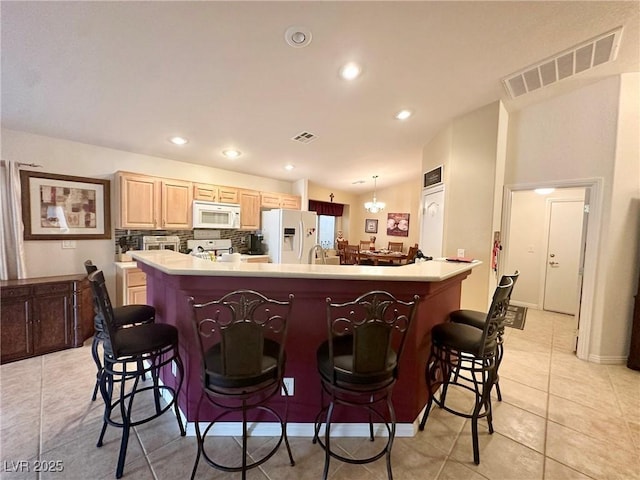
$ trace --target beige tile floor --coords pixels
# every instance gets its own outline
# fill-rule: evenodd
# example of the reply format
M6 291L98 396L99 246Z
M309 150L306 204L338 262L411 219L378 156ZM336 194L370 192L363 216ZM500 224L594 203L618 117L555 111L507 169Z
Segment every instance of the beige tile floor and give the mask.
M490 436L483 421L480 435L481 465L473 465L469 422L437 409L432 412L425 430L412 438L397 438L392 457L395 478L401 480L482 480L640 479L640 373L620 365L612 366L598 365L577 360L571 348L574 317L529 310L525 330L506 329L505 356L501 371L502 402L494 401L494 434ZM95 447L101 424L101 401L89 402L95 373L87 346L0 366L0 478L5 479L114 479L120 431L108 429L104 447ZM166 415L136 429L130 440L124 479L189 479L196 451L194 437L180 437L174 417ZM309 439L297 437L290 440L297 466L289 466L283 448L263 466L250 472L248 478L254 480L300 480L321 478L324 452ZM383 460L366 466L356 466L333 461L329 477L333 480L385 479L386 474ZM362 453L373 446L367 440L350 438L336 442L348 455ZM234 437L215 439L217 451L234 459L238 454L238 442ZM237 478L241 475L214 471L201 462L197 479ZM37 459L62 463L63 472L33 472ZM252 438L252 452L267 447L273 438ZM25 460L31 472L9 472L18 462Z

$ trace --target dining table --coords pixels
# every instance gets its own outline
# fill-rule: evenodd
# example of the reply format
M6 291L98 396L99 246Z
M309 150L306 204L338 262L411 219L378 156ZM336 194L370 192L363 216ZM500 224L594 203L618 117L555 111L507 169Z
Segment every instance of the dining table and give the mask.
M367 264L371 262L376 266L378 266L380 262L392 264L400 262L407 259L408 255L405 253L394 251L386 251L380 250L376 251L366 250L361 250L359 254L360 264Z

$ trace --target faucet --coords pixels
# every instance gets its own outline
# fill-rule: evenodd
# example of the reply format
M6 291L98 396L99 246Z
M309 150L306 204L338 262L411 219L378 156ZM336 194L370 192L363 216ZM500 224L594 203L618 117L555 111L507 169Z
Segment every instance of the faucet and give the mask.
M314 262L313 260L318 249L319 249L321 253L320 258L322 259L322 263L326 265L326 256L324 248L320 244L316 244L309 250L308 261L309 264L313 264Z

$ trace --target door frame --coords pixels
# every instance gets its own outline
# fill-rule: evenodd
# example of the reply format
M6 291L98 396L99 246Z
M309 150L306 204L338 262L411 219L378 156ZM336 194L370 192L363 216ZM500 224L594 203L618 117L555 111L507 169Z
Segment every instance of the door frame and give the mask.
M555 198L551 195L545 199L545 243L544 247L546 253L545 258L548 263L549 238L551 231L551 209L553 203L570 202L582 202L584 207L587 203L584 199L588 196L586 194L581 198L577 197ZM585 233L584 224L581 229L581 240L579 256L579 261L578 282L576 286L578 295L578 305L577 314L580 304L580 290L579 286L583 280L583 273L584 250L585 246L581 243ZM547 269L545 264L545 269L541 270L541 274L539 296L538 303L543 311L546 292Z
M578 315L579 321L579 333L576 352L577 358L588 361L591 333L593 328L597 265L602 217L602 194L604 182L602 178L585 178L587 179L564 180L504 185L502 226L503 238L508 238L511 221L511 202L512 192L522 190L533 190L537 188L561 188L582 187L586 189L588 193L585 197L589 202L589 211L586 234L581 296ZM504 253L504 258L508 258L508 244L503 245ZM499 275L503 274L502 270L504 266L501 261Z

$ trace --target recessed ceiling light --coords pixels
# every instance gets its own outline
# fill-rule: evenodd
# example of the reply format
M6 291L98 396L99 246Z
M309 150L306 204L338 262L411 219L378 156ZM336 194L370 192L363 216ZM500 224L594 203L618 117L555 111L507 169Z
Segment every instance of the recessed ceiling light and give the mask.
M225 157L230 159L234 159L240 156L241 152L237 150L233 149L226 149L222 151L222 153Z
M361 68L357 63L350 62L342 67L340 70L340 75L343 79L348 80L353 80L358 77L361 73Z
M299 48L306 47L311 42L312 38L312 33L308 28L296 26L293 26L288 28L285 32L285 39L287 43L291 46L295 48Z
M291 164L288 164L284 166L285 170L290 171L294 169L295 167L295 166Z
M185 138L178 136L174 136L169 139L170 142L176 145L183 145L189 142L188 141L186 138Z
M400 110L395 116L396 119L400 120L404 120L409 118L410 116L411 118L412 112L409 110Z

